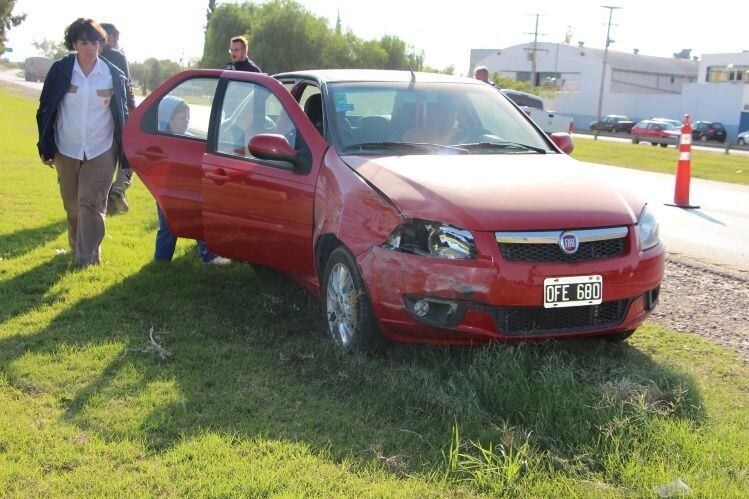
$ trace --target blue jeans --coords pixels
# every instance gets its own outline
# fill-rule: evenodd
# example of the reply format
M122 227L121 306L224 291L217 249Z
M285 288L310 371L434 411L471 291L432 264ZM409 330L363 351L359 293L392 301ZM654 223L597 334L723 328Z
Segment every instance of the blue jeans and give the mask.
M159 226L157 232L154 259L158 261L166 262L171 261L175 250L177 238L170 232L166 222L166 218L157 204L157 211ZM208 251L204 241L198 239L197 244L200 255L201 261L205 263L212 261L217 256Z

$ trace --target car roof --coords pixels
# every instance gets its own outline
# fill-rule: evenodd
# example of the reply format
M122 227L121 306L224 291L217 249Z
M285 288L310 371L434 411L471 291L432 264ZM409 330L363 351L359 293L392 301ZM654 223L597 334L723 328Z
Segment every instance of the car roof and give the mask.
M325 69L323 70L309 70L281 73L273 75L276 79L313 79L323 83L354 82L400 82L409 83L414 77L416 82L429 83L450 83L485 84L477 79L458 76L433 73L387 70L345 69Z

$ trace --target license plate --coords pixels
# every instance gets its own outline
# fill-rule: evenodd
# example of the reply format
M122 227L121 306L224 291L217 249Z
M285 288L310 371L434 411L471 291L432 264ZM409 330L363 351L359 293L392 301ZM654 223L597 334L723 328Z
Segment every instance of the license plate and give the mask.
M602 276L598 275L580 276L569 277L547 278L544 281L544 308L554 308L578 306L593 305L602 303Z

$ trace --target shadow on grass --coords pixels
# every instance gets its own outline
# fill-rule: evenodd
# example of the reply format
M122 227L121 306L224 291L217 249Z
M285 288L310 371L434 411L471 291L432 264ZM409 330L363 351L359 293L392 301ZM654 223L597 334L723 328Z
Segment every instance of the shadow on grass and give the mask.
M0 235L0 256L4 258L15 258L31 251L36 248L44 245L58 237L67 230L67 225L65 219L61 219L44 226L19 230L5 235Z
M314 449L329 451L335 459L371 459L378 455L399 456L404 464L399 472L424 471L438 465L455 423L467 439L498 442L507 431L531 436L536 448L556 454L590 454L592 449L600 449L594 460L602 460L609 450L599 442L605 432L638 432L650 422L673 417L699 425L704 417L700 394L692 377L655 363L649 356L628 344L610 345L592 341L492 346L470 349L396 345L382 357L339 354L324 337L320 304L271 271L238 264L225 268L202 266L185 255L169 264L151 263L94 298L65 310L45 329L33 335L0 339L0 367L14 384L36 373L15 374L14 363L24 354L57 354L73 351L88 353L103 345L122 344L121 352L87 374L85 389L63 379L73 375L61 366L52 382L63 392L56 394L65 408L64 419L114 442L125 439L144 440L151 452L160 453L195 435L211 430L237 438L258 437L307 443ZM171 354L165 361L157 357L148 337L152 326L155 340ZM619 441L616 453L628 452ZM620 425L628 420L638 425Z
M59 277L70 264L70 257L65 254L59 254L40 265L4 281L0 281L0 322L0 326L13 317L26 313L33 308L40 305L45 295L59 279ZM49 302L54 298L48 297L45 301Z

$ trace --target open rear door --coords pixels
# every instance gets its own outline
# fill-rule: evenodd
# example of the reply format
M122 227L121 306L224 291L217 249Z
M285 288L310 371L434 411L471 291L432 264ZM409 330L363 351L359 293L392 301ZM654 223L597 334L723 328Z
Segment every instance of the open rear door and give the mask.
M206 149L211 110L221 70L188 70L180 73L163 84L138 106L126 124L123 139L124 150L130 164L154 197L165 215L171 232L176 236L203 240L201 173L201 162Z

